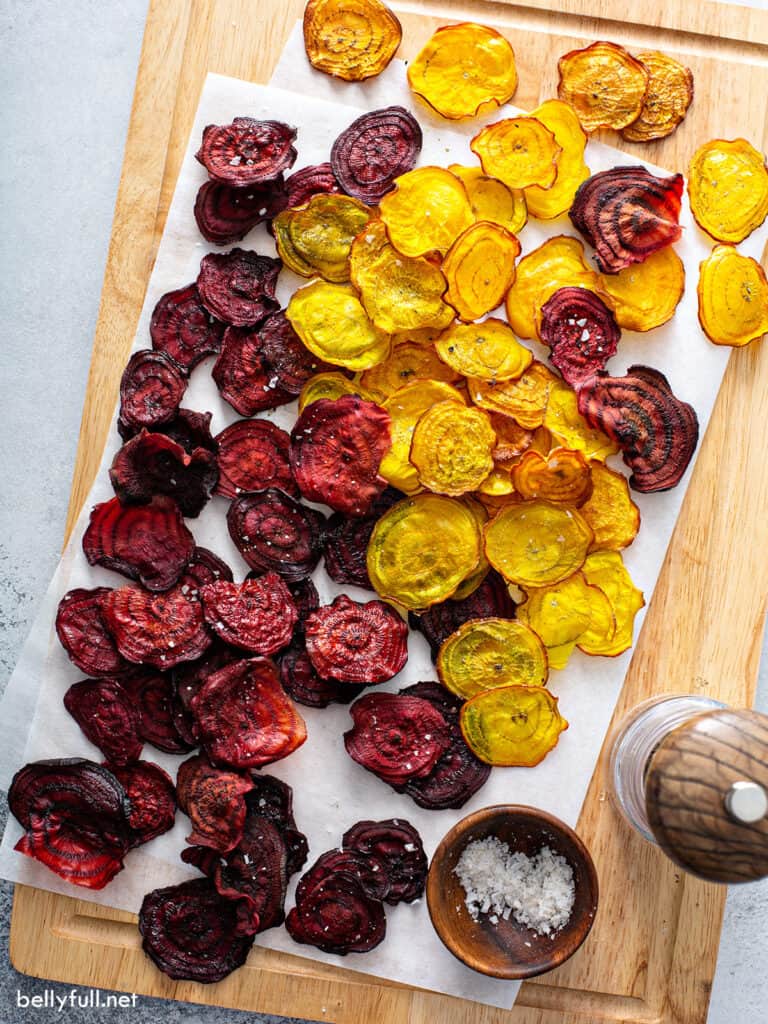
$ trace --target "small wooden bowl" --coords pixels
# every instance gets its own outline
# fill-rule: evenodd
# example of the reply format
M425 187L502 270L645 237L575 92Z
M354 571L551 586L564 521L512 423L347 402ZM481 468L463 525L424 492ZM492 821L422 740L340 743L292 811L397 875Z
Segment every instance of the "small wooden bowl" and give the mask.
M573 830L558 818L532 807L520 805L494 805L480 810L466 817L447 833L437 848L430 864L426 890L429 914L437 934L448 949L469 967L484 974L506 979L522 979L541 974L558 966L568 959L584 941L592 926L598 905L598 880L593 861L586 847ZM469 842L495 836L514 850L532 856L546 845L569 862L574 872L575 900L570 919L562 929L550 936L537 934L511 917L492 925L487 915L480 915L478 922L472 919L465 905L465 892L453 870Z

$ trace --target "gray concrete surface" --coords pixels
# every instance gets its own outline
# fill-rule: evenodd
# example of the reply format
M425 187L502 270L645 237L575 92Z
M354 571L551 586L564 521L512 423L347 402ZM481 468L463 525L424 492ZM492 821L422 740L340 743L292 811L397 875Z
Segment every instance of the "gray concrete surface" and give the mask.
M0 372L0 411L3 434L0 471L0 690L4 686L58 557L107 247L146 9L146 0L8 0L0 6L0 120L3 142L0 148L0 205L4 227L0 249L0 288L4 318ZM768 882L730 890L708 1024L764 1024L768 999ZM0 1023L109 1020L117 1024L150 1024L161 1017L171 1024L274 1024L283 1019L139 998L136 1009L56 1011L17 1008L17 994L68 993L69 987L18 975L6 955L12 887L0 882ZM768 661L763 660L758 706L768 711Z

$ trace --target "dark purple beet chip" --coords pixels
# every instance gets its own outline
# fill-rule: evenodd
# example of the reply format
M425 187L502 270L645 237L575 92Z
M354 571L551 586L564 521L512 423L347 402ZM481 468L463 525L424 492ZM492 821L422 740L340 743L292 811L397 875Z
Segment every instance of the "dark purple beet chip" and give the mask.
M120 418L129 426L137 429L150 428L169 421L176 415L187 386L187 378L183 369L167 354L147 349L135 352L131 357L122 375L120 386Z
M304 622L309 615L320 607L320 601L318 592L311 578L307 578L295 581L288 581L288 586L297 609L298 619L295 629L295 635L304 635Z
M360 821L344 834L341 848L359 853L366 857L374 857L382 864L387 873L390 883L390 890L384 901L393 906L400 902L410 902L423 896L428 864L419 833L410 823L402 819L389 819L381 821Z
M229 581L234 579L232 571L226 563L218 556L208 549L201 547L195 547L191 559L180 578L179 586L189 586L189 593L195 596L195 592L208 583L215 582L222 579Z
M281 831L287 848L287 873L289 878L302 869L308 858L309 845L306 835L296 828L288 827Z
M146 761L139 761L127 766L105 765L124 787L130 803L129 823L133 834L133 845L137 846L143 844L173 828L175 822L176 804L176 797L174 785L168 774L156 764Z
M368 544L374 528L381 515L405 495L393 488L389 487L374 501L370 514L362 518L352 518L336 512L329 519L324 533L323 550L326 570L331 579L338 583L354 585L370 590L374 590L368 576L366 561Z
M210 253L203 257L197 282L198 291L205 307L212 315L228 324L236 326L247 326L256 324L280 308L275 296L277 278L282 265L281 260L238 248L225 254Z
M173 979L210 983L218 982L244 963L253 944L253 936L237 934L237 902L228 900L218 893L210 879L201 878L152 891L145 896L139 912L139 929L143 939L143 949L161 971Z
M234 186L242 186L271 182L294 164L297 154L293 146L297 133L296 129L282 122L271 120L258 120L248 117L236 117L230 125L207 125L203 132L201 147L195 157L204 166L212 179Z
M231 244L244 238L255 226L270 219L287 206L287 195L282 178L255 185L236 187L217 181L208 181L200 187L195 201L194 214L200 232L207 241L220 245Z
M210 423L213 415L209 412L200 412L180 407L175 417L167 423L152 428L151 432L162 434L179 444L189 455L198 447L216 453L218 449L210 430ZM118 432L123 440L128 441L141 431L130 426L119 418L117 422Z
M390 106L361 115L334 142L331 152L332 169L343 191L367 204L376 204L393 187L394 179L414 168L422 146L422 133L419 124L410 112L399 106Z
M212 317L200 300L196 284L190 284L183 288L169 292L162 296L155 307L150 320L150 333L154 350L165 354L170 357L180 366L189 371L205 357L220 351L225 324Z
M65 693L63 701L66 708L78 724L88 740L100 749L108 762L118 765L125 765L139 760L144 745L139 732L139 714L129 692L115 679L105 679L86 680L73 684Z
M300 881L296 893L296 906L290 910L286 920L286 928L293 939L299 943L312 945L326 952L343 955L353 952L367 952L381 943L386 935L386 919L383 903L366 895L358 875L350 872L326 873L310 884L306 873Z
M430 810L457 809L463 806L487 781L490 775L491 767L478 759L466 744L457 725L450 747L441 757L429 775L422 778L413 779L405 784L404 790L418 806Z
M293 400L293 393L280 387L278 375L268 364L264 351L263 337L260 329L230 327L226 331L221 352L212 370L212 376L223 398L242 416L252 416L259 412L276 408Z
M291 786L276 777L255 770L250 772L254 788L245 796L249 815L266 818L275 825L285 841L287 849L287 871L289 877L303 867L308 855L308 843L305 835L297 829L296 823L293 813L293 791ZM244 828L248 829L248 818Z
M274 487L295 497L299 496L298 488L293 478L289 458L290 439L286 431L266 420L255 419L236 421L217 435L219 475L217 493L228 498L235 498L243 492L259 491Z
M115 493L123 504L147 504L155 494L165 494L175 500L184 516L197 517L208 500L218 481L219 470L215 454L201 447L188 454L180 444L162 434L143 431L124 444L114 457L109 473Z
M92 589L74 589L65 594L58 606L55 624L57 635L69 658L80 670L90 676L114 676L125 672L129 665L121 656L101 616L101 600L110 588L100 587Z
M325 194L338 193L342 191L329 161L319 164L306 166L292 173L285 181L285 189L287 196L287 207L291 208L305 205L315 194Z
M552 363L574 389L604 367L609 358L615 354L621 333L613 313L597 294L587 289L579 287L563 287L554 292L541 309L540 338L550 347Z
M287 884L287 851L285 842L278 828L267 818L249 814L246 820L243 836L237 848L226 855L224 862L217 865L214 875L214 884L221 895L231 899L247 896L252 900L254 910L258 917L258 932L280 925L285 917L284 906Z
M294 582L309 576L319 562L325 518L322 513L302 504L275 486L266 489L243 494L233 500L227 514L227 523L230 535L242 556L251 569L263 572L276 571L287 581Z
M182 861L195 867L208 877L212 879L217 866L223 861L223 857L219 852L208 847L193 845L184 848L180 855Z
M208 847L225 854L241 841L246 814L245 794L253 787L250 779L240 773L213 766L204 755L197 755L180 764L177 775L177 797L179 806L190 819L194 828L187 838L188 843Z
M176 727L173 710L174 694L171 678L161 672L148 668L138 668L120 679L120 683L129 694L137 709L139 717L138 726L139 737L163 752L178 754L186 753L195 746L195 742L187 742Z
M440 682L429 680L415 683L398 691L401 696L419 697L427 700L435 706L443 715L447 722L458 724L460 710L464 701L449 691Z
M208 677L221 668L241 658L242 651L237 650L216 637L204 654L196 660L182 664L173 669L171 676L173 689L172 712L174 726L181 737L191 748L200 745L199 731L191 709L192 700Z
M286 317L285 312L281 310L268 318L258 329L263 357L270 372L270 381L276 377L276 386L284 393L294 397L298 396L308 380L317 373L334 370L338 372L339 368L321 360L307 349Z
M334 849L321 854L302 879L302 883L311 887L321 881L323 877L334 874L345 873L357 876L366 895L372 899L381 901L385 900L390 891L391 883L385 865L374 856L364 855L356 851L341 849Z
M323 708L332 703L348 703L360 694L365 688L365 684L359 685L338 682L332 679L325 680L320 678L310 660L303 642L295 642L280 655L280 678L283 688L294 701L308 707Z

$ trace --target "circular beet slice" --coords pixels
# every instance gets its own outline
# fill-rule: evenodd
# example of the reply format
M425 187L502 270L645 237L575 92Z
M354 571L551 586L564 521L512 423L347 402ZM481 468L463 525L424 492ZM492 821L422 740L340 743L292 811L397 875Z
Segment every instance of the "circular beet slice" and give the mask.
M180 855L182 861L195 867L208 877L212 878L219 863L223 860L222 856L219 852L207 847L194 845L185 848Z
M227 254L210 253L203 257L197 282L198 291L205 307L212 315L228 324L236 326L247 326L256 324L280 307L275 297L275 287L282 264L280 259L260 255L252 251L235 248Z
M280 655L280 680L285 691L294 701L308 707L323 708L332 703L347 702L359 694L364 687L358 687L331 679L325 680L320 677L314 668L303 643L294 643Z
M123 506L118 498L94 506L91 512L89 524L83 536L82 546L89 564L102 566L139 581L149 590L158 591L167 590L177 582L192 556L195 545L193 535L186 526L176 503L168 496L155 496L148 505Z
M169 669L182 662L192 661L199 657L211 643L211 635L205 625L200 602L187 597L178 586L158 595L136 587L127 586L110 592L104 597L102 606L105 621L122 656L132 663L151 665L160 669Z
M390 819L381 821L360 821L343 835L342 849L356 852L366 857L373 857L381 863L390 881L390 890L384 901L392 905L402 902L410 902L423 896L428 866L427 860L419 833L410 823L402 819Z
M271 182L293 165L297 154L293 146L297 133L296 129L278 121L270 120L258 120L247 117L237 117L230 125L207 125L203 132L202 143L195 157L206 169L212 179L234 186L242 186Z
M325 162L320 164L306 166L292 173L285 181L285 189L287 197L287 207L292 208L305 205L315 194L327 194L338 193L342 190L333 172L330 162Z
M125 789L131 808L129 816L129 823L133 833L133 845L141 845L173 828L175 822L176 804L176 797L174 785L168 774L156 764L146 761L139 761L127 766L106 765Z
M297 615L290 592L278 573L270 572L258 578L246 580L239 584L223 581L206 585L200 592L205 619L221 639L247 651L262 655L271 655L290 643Z
M353 728L344 734L344 741L348 754L359 764L392 786L403 786L412 778L429 774L450 744L451 730L442 713L428 701L420 697L400 696L388 693L372 693L359 698L349 709L354 723Z
M225 325L213 317L202 304L196 285L192 284L183 288L169 292L162 296L155 307L150 320L150 333L153 349L170 357L180 366L189 371L207 356L220 351Z
M256 658L236 662L221 669L210 676L192 700L192 711L197 721L202 741L208 755L214 763L237 769L256 768L286 757L306 740L306 724L282 688L274 665L266 659Z
M459 723L459 714L464 701L449 691L440 682L429 680L415 683L398 691L400 695L419 697L427 700L434 705L450 725Z
M87 739L101 750L107 760L116 765L125 765L140 759L143 743L139 733L139 714L129 693L118 681L110 679L83 680L70 686L63 698L64 705L80 727Z
M357 874L346 872L338 872L323 875L311 884L305 882L307 874L300 880L296 893L296 905L286 917L286 928L293 939L299 943L312 945L326 952L343 955L353 952L367 952L381 943L386 935L386 918L383 903L367 896Z
M666 377L655 369L634 364L623 378L615 378L601 372L583 384L578 393L578 408L590 426L602 431L619 444L624 461L633 471L629 482L634 489L644 493L668 490L678 484L693 457L698 441L698 420L693 407L677 398L673 393Z
M340 369L319 359L307 349L286 317L285 312L281 310L268 318L258 329L263 356L270 373L270 381L276 378L276 386L284 393L296 398L309 379L318 373Z
M123 672L130 666L121 656L101 616L101 601L111 588L100 587L92 589L74 589L65 594L58 606L55 624L57 635L69 658L80 670L90 676L113 676Z
M325 517L320 511L305 506L277 488L270 488L243 494L233 500L227 513L227 525L233 541L251 569L264 572L274 571L280 574L286 582L295 582L308 576L319 563Z
M186 753L196 744L186 742L179 732L175 724L173 709L173 687L169 677L160 672L149 669L138 669L121 678L120 682L134 703L138 713L138 733L141 739L162 751L170 753Z
M294 631L294 635L303 636L305 621L311 613L321 606L318 592L310 577L295 581L286 581L294 601L297 610L298 618ZM248 578L252 578L250 572Z
M454 725L451 744L446 752L440 757L432 771L426 777L413 779L406 783L404 790L418 806L430 810L459 809L487 782L492 767L479 760L466 744L458 726Z
M202 755L197 755L179 765L177 777L177 797L179 806L191 820L193 828L187 842L226 853L241 841L246 814L246 805L244 796L252 787L251 781L243 775L214 766Z
M542 340L551 348L551 361L570 385L575 388L604 367L608 359L615 354L621 333L613 314L600 297L587 289L578 287L565 287L557 290L543 306L540 332Z
M361 604L341 595L331 605L322 607L310 615L305 625L306 644L307 652L314 667L321 677L345 683L380 683L392 678L403 668L407 660L408 626L388 604L376 600Z
M228 498L234 498L243 492L260 491L266 488L275 487L298 498L299 493L291 471L289 456L290 438L286 432L267 420L238 420L217 435L219 472L217 493Z
M261 932L281 924L284 919L284 906L287 884L287 851L285 842L279 830L273 822L264 817L248 815L243 836L237 848L229 852L223 862L218 864L214 873L214 884L221 895L232 900L245 896L249 898L257 918L256 930Z
M207 449L215 454L218 450L211 434L210 427L212 416L210 412L200 412L180 407L175 417L166 423L152 428L151 433L160 433L174 441L190 455L197 448ZM120 436L125 441L135 437L139 431L118 418L117 425Z
M248 833L250 816L266 818L276 826L286 844L287 852L287 873L289 877L303 867L308 855L308 842L305 835L297 829L292 807L293 803L293 791L291 786L273 776L255 770L250 773L254 785L252 790L245 796L248 813L244 832Z
M376 204L393 187L394 179L415 167L422 145L422 130L413 115L402 106L390 106L361 115L334 142L331 152L331 167L343 191L365 203Z
M218 465L214 453L202 447L195 448L190 455L177 442L161 434L142 430L139 434L124 444L115 455L109 473L111 482L117 496L123 504L147 504L155 494L164 494L174 499L184 516L197 517L207 502L218 481Z
M213 244L226 245L240 240L259 224L270 219L287 206L287 195L281 178L258 185L236 187L217 181L208 181L200 187L195 201L194 214L198 228L205 239Z
M344 849L335 849L323 853L306 873L300 884L311 889L326 876L342 873L357 875L365 894L372 899L383 901L390 892L391 884L385 865L374 856L364 855L356 851Z
M129 426L137 429L148 428L167 422L176 415L187 386L187 378L184 372L168 354L147 349L138 351L131 356L122 376L120 386L120 418Z
M194 597L203 585L221 580L233 581L233 573L227 564L218 556L208 549L200 547L195 547L190 561L186 567L179 581L181 587L187 586L189 595Z
M377 405L352 394L334 400L321 399L307 406L299 417L291 433L290 459L295 479L303 496L308 500L325 503L335 510L353 516L365 516L386 487L386 481L378 473L381 459L391 446L390 418L387 412Z
M261 329L231 327L226 330L220 354L212 370L212 376L223 398L242 416L252 416L259 412L276 408L293 400L293 394L280 387L278 375L267 363Z
M368 516L357 518L350 518L340 513L334 513L330 518L324 532L323 551L326 570L331 579L338 583L355 585L374 591L367 572L367 547L377 521L384 512L405 495L389 486L375 501Z
M143 939L143 949L161 971L173 979L210 983L218 982L244 963L253 943L253 937L237 933L237 908L235 902L226 899L218 893L210 879L198 878L176 885L154 890L145 896L139 912L139 929Z

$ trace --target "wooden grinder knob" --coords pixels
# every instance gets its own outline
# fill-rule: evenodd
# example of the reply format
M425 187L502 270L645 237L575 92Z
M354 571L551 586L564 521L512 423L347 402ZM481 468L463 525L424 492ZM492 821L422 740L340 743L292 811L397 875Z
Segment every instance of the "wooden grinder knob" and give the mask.
M751 711L722 709L702 713L669 732L650 757L646 769L645 792L648 821L656 840L670 858L686 870L704 879L726 883L753 881L768 875L768 717Z

